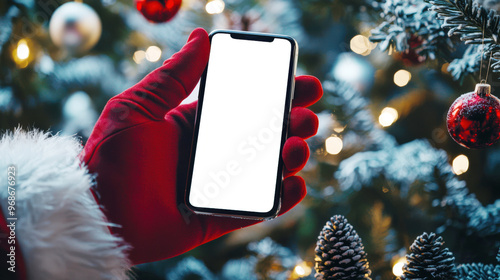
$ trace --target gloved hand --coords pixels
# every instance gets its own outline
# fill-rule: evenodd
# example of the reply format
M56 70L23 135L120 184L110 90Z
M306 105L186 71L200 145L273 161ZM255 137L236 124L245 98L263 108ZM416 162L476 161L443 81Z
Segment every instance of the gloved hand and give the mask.
M117 224L111 231L120 236L133 247L129 255L134 264L153 261L173 257L234 230L254 224L260 221L198 215L188 211L183 204L196 104L178 105L194 89L208 62L210 43L206 32L202 29L195 29L184 47L136 85L109 100L94 128L81 156L91 172L97 174L97 185L94 194L110 222ZM284 174L281 215L300 202L306 194L304 179L293 174L303 168L309 156L309 149L304 139L316 134L318 123L317 116L305 107L315 103L322 95L321 83L315 78L310 76L296 77L296 86L290 120L289 138L283 147Z

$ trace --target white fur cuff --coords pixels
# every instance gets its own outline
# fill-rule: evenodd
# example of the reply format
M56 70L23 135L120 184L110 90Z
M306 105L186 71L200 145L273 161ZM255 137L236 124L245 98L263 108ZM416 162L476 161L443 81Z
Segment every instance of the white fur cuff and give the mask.
M8 182L7 171L9 166L15 166L15 197L17 222L16 227L16 237L23 255L29 279L127 279L127 272L130 266L126 253L127 247L121 238L111 235L105 217L90 192L90 188L93 182L92 177L77 157L82 147L76 139L69 137L53 136L38 131L24 132L18 129L11 133L6 133L0 140L0 203L3 213L7 213Z

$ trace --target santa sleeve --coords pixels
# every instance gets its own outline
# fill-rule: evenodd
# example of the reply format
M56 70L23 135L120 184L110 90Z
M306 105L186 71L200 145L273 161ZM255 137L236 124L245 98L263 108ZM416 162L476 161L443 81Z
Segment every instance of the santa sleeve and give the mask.
M127 257L127 246L122 239L111 234L108 227L115 226L108 223L90 191L93 182L93 177L79 159L78 155L82 148L80 144L75 138L49 134L38 131L24 132L18 129L13 132L5 133L0 137L0 204L1 208L0 225L0 279L127 279L130 263Z

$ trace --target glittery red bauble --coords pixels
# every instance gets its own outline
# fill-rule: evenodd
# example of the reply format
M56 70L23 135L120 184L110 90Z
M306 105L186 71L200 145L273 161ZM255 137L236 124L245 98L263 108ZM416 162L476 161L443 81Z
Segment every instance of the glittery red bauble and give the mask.
M500 139L500 100L496 97L490 94L491 87L487 84L477 84L475 92L470 92L459 97L451 106L448 112L447 119L447 128L452 138L459 144L467 148L482 148L490 146Z
M136 0L136 7L139 12L141 12L144 17L150 21L158 23L164 22L168 21L174 17L178 12L182 2L182 0Z

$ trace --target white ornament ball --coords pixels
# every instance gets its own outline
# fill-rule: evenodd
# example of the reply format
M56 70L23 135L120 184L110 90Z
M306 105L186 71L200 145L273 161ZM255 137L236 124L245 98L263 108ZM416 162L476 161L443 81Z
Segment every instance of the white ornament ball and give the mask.
M89 6L83 3L73 2L68 2L57 8L50 19L49 28L50 36L54 44L67 50L72 53L77 54L87 51L93 47L98 41L101 35L102 28L100 19L95 11Z

